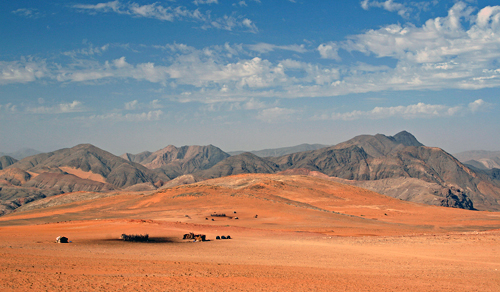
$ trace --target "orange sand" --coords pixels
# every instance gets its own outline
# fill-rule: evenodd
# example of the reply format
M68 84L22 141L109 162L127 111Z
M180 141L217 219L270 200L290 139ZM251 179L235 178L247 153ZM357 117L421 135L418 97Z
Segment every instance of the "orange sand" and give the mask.
M500 214L426 206L397 200L361 189L311 177L267 175L240 175L164 190L158 193L125 193L98 199L83 201L76 200L81 193L62 195L66 199L76 197L75 202L40 209L14 213L0 218L0 291L118 291L408 291L500 291ZM146 243L123 242L117 239L122 234L150 234L151 241ZM182 235L187 232L204 233L210 241L198 243L182 240ZM54 239L60 235L68 236L72 244L55 244ZM211 217L212 212L227 213L227 218ZM231 240L215 240L216 235L231 235Z

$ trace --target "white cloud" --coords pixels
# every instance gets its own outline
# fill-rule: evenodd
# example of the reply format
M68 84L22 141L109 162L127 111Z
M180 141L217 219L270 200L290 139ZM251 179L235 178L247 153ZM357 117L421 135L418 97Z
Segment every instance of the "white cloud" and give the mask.
M249 49L253 51L256 51L260 53L267 53L272 52L279 49L279 50L283 50L292 51L298 53L304 53L308 51L306 50L304 45L285 45L283 46L266 43L260 43L252 45L248 45Z
M38 107L34 108L27 108L27 112L31 113L40 114L59 114L68 113L81 112L85 111L85 109L82 103L83 102L77 101L76 100L71 103L63 103L52 106L51 107L43 106Z
M357 110L345 113L334 113L327 115L316 116L312 119L319 119L346 120L369 119L380 119L396 117L406 119L428 118L449 117L474 113L479 110L487 108L489 105L481 99L475 100L477 101L472 102L466 107L461 105L451 106L432 104L419 103L406 106L382 107L376 107L369 111L361 111Z
M6 61L0 61L0 84L19 83L25 83L34 81L42 78L46 76L48 72L45 62L41 61L37 61L23 59L19 61L4 62Z
M483 111L488 109L492 107L492 105L488 103L481 99L478 99L473 102L469 103L468 108L472 113L478 112L479 111Z
M12 104L13 103L9 103L2 105L1 103L0 106L0 110L4 110L3 111L12 113L17 111L17 106Z
M393 0L380 1L368 0L364 0L361 2L361 6L364 10L368 10L371 7L383 8L385 10L392 12L397 12L400 16L405 18L409 18L410 15L409 15L412 10L412 9L403 4L394 2ZM423 6L414 2L411 4L418 7ZM426 3L424 2L418 2L421 3Z
M160 100L156 99L150 102L150 104L151 108L155 109L159 109L165 107L161 104Z
M243 106L244 109L249 110L262 109L268 107L265 103L256 99L252 98L251 99L244 103Z
M138 103L137 99L132 101L128 102L125 103L125 109L128 110L133 110L137 109Z
M338 54L338 45L335 43L331 42L327 44L320 44L317 49L319 51L321 58L328 59L333 59L338 61L342 61Z
M195 5L210 4L218 4L218 0L194 0L193 2Z
M129 122L155 121L163 118L165 114L162 110L156 110L154 111L145 112L139 113L129 113L125 114L119 113L112 113L100 115L94 115L87 117L83 118L84 119L92 121L96 121L107 120L115 122L120 122L124 121Z
M273 108L269 108L261 110L258 114L256 118L262 121L270 123L285 121L291 119L293 115L297 113L297 110L285 108L275 107Z
M31 8L32 9L26 8L22 8L12 11L13 14L19 15L27 18L31 18L35 19L41 17L42 17L42 15L37 9Z
M63 55L74 57L78 55L90 56L97 55L101 55L101 54L109 49L109 44L104 45L99 47L95 47L91 44L89 44L88 48L86 48L75 50L64 52L63 51Z
M172 6L161 6L158 2L143 5L133 2L122 3L119 0L92 5L84 4L77 4L72 6L82 12L87 12L91 14L100 13L115 13L140 18L140 17L156 19L162 21L167 21L172 22L176 20L181 20L197 22L202 24L201 28L206 29L213 28L231 31L238 28L246 30L248 32L254 33L258 32L258 28L250 19L232 15L224 15L223 17L213 18L209 10L203 14L199 9L191 10L181 6L174 7ZM197 5L202 4L217 4L218 0L195 0L193 3Z
M326 42L316 47L321 57L336 58L340 50L361 52L373 58L393 58L392 67L358 62L347 65L337 65L330 62L311 61L307 62L290 59L273 61L269 58L255 57L255 52L270 53L276 50L288 50L299 53L307 50L303 45L276 45L265 43L252 45L234 44L197 48L175 43L154 47L163 50L164 58L157 62L128 63L125 56L99 63L90 55L80 54L83 59L73 58L71 64L50 63L25 59L12 62L0 62L0 84L23 83L49 79L65 83L74 82L94 83L115 79L131 79L156 83L169 88L170 94L163 97L183 102L195 101L207 103L222 102L241 102L249 99L319 97L383 91L462 89L475 89L500 87L500 68L497 64L500 57L500 6L486 7L477 12L462 2L458 2L449 11L447 16L430 19L422 26L394 24L349 37L344 42Z

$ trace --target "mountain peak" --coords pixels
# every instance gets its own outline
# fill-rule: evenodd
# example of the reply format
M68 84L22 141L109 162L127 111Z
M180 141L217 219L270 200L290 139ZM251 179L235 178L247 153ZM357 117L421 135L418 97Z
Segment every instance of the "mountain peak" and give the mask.
M398 143L407 146L415 146L417 147L421 146L425 146L417 140L412 134L404 130L391 137Z

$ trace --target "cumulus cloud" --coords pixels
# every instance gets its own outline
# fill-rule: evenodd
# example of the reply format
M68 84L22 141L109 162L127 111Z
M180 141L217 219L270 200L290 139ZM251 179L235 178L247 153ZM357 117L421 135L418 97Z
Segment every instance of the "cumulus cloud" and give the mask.
M22 60L18 61L4 62L6 61L0 61L0 84L19 83L25 83L34 81L42 78L46 76L48 72L45 62L32 60L27 60L23 58Z
M63 103L48 107L49 106L43 106L32 108L27 108L27 112L31 113L40 114L59 114L68 113L81 112L85 111L85 109L82 103L83 102L77 101L76 100L70 103Z
M142 17L172 22L176 20L182 20L202 23L201 28L206 29L213 28L231 31L235 29L242 29L252 33L258 32L257 26L249 19L241 16L225 15L223 17L213 18L209 10L203 14L199 9L191 10L181 6L163 6L156 2L155 3L142 5L134 2L122 2L118 0L110 2L100 3L94 5L90 4L78 4L71 6L80 11L92 14L101 13L115 13L140 18ZM195 0L193 3L197 5L204 4L217 4L218 0Z
M163 51L165 57L161 61L131 63L124 57L97 62L91 55L79 54L70 64L50 63L25 59L12 62L0 62L0 84L21 83L50 79L65 83L74 82L85 82L89 83L113 79L131 79L156 83L172 89L170 94L163 97L182 102L196 101L205 103L224 102L241 102L249 99L319 97L383 91L461 89L475 89L500 87L500 68L497 61L500 57L500 6L488 7L476 11L463 2L457 2L448 12L447 16L430 19L420 26L409 24L394 24L351 36L340 42L326 42L317 47L318 57L336 59L340 50L361 52L372 58L390 58L394 60L391 66L357 62L347 65L336 65L329 62L301 61L295 59L273 60L261 56L255 58L255 52L268 53L278 50L287 50L299 53L307 51L303 45L277 45L262 43L253 45L231 44L201 48L176 43L154 47ZM99 9L120 9L110 4ZM85 48L90 52L107 46Z
M407 119L428 118L449 117L474 113L480 110L486 109L489 105L481 99L472 102L466 107L461 105L451 106L432 104L419 103L406 106L382 107L376 107L369 111L362 111L356 110L351 112L341 113L333 113L330 115L323 115L314 117L313 119L350 120L365 119L380 119L396 117Z
M321 58L328 59L333 59L338 61L342 61L338 54L338 46L336 43L330 42L331 43L324 44L320 44L317 49L319 51Z

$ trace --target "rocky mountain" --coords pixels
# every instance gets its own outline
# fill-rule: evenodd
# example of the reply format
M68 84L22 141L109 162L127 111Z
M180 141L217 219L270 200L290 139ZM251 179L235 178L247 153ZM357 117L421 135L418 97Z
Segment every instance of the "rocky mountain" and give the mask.
M117 187L127 187L139 183L150 182L154 183L159 180L163 180L168 181L169 179L160 173L154 172L137 163L131 162L116 156L108 152L89 144L81 144L71 148L67 148L47 153L43 153L23 159L8 167L11 168L17 168L35 173L52 172L60 170L61 167L66 167L92 173L103 177L105 182Z
M464 164L442 149L424 146L410 133L404 131L392 136L378 135L362 135L334 146L276 156L261 157L249 152L231 156L214 146L185 146L178 148L171 145L155 152L146 151L138 154L126 154L119 157L89 144L83 144L70 148L35 155L18 161L7 157L0 158L3 168L0 172L0 213L10 211L25 203L44 197L67 192L83 191L100 192L114 190L137 191L147 191L196 182L207 179L246 173L275 173L312 175L361 187L404 200L434 205L468 209L491 210L500 210L500 169L482 169Z
M139 163L140 163L149 157L152 153L153 152L145 151L138 154L133 155L135 154L126 153L120 156L122 158L132 162Z
M13 164L18 161L18 160L10 156L1 156L0 159L0 170L1 170Z
M211 168L203 171L196 172L194 175L196 177L200 177L204 179L217 178L226 176L239 174L246 173L274 173L279 171L279 166L276 164L264 158L259 157L251 153L247 152L234 156L232 156L218 163Z
M0 157L3 156L9 156L18 160L23 159L23 158L38 154L42 153L41 152L30 148L24 148L17 151L10 153L6 153L0 152Z
M170 145L153 153L147 152L143 152L137 155L129 154L125 154L120 157L126 157L131 161L136 161L149 169L155 169L163 173L171 179L185 174L189 174L208 169L215 165L219 162L231 156L213 145L203 146L183 146L179 148L172 145Z
M62 192L63 193L79 191L108 191L116 189L113 185L106 183L98 182L93 180L87 179L83 179L74 175L65 173L55 173L45 172L38 175L32 179L21 185L24 187L43 189L50 189Z
M320 149L322 148L329 147L328 145L316 144L303 144L295 146L279 148L259 150L255 151L249 151L248 152L260 157L277 157L289 154ZM232 156L239 155L248 151L232 151L227 153Z
M148 169L140 164L128 161L89 144L83 144L70 148L62 149L52 152L39 154L25 158L9 165L4 169L0 171L0 206L0 213L8 212L25 203L44 197L68 192L83 191L107 191L124 188L139 184L146 183L160 185L170 180L165 174Z
M485 210L500 210L500 183L489 175L477 172L464 165L451 155L442 149L424 146L410 133L404 131L393 136L387 136L380 134L358 136L350 140L331 147L285 155L278 157L269 157L256 160L254 156L246 155L230 157L235 161L227 159L221 162L206 172L196 174L208 178L232 174L235 168L243 172L249 172L253 171L267 173L297 169L303 169L320 173L348 181L353 184L365 187L387 195L404 199L428 204L471 209L475 208ZM407 190L412 186L419 186L412 190ZM260 167L263 165L270 166L267 168ZM218 168L216 172L211 171Z
M495 168L500 169L500 151L465 151L467 152L462 152L455 155L456 158L465 164L470 165L476 168L481 169L491 169Z

